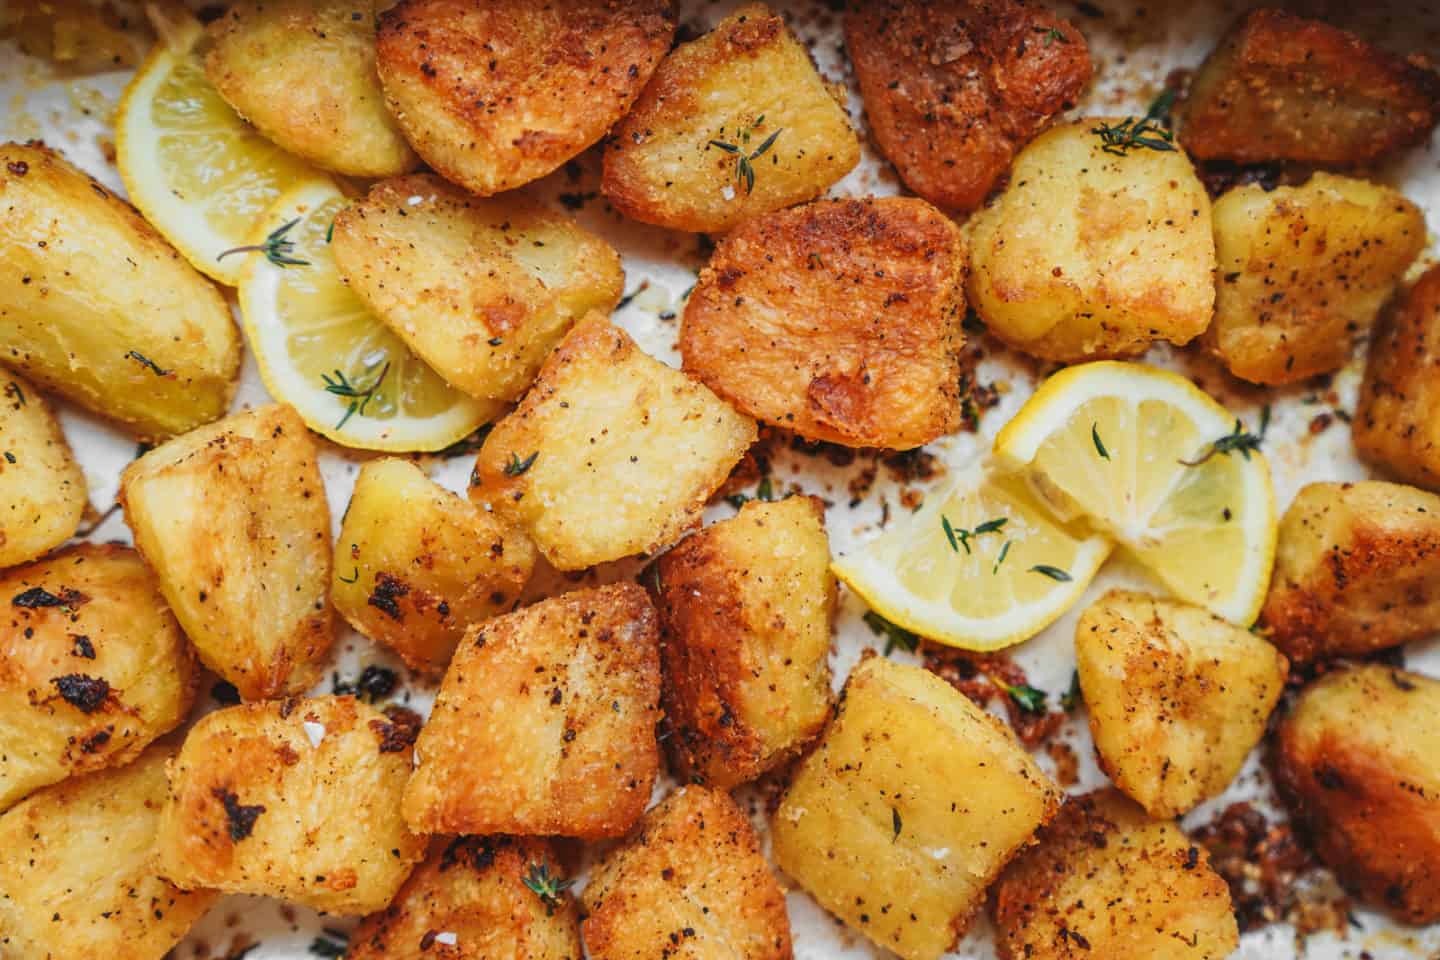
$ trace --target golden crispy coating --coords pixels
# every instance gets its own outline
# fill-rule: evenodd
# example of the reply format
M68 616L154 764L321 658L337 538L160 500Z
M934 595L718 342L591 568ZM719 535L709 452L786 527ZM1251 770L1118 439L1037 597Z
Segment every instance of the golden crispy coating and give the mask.
M1370 344L1367 367L1353 419L1352 436L1360 457L1408 482L1433 490L1440 489L1440 418L1432 414L1440 405L1440 306L1440 266L1430 268L1395 308L1383 316Z
M45 398L20 375L0 369L0 569L35 559L70 538L78 528L88 503L85 477L74 457L58 422Z
M632 111L620 122L605 154L602 190L615 207L631 218L680 230L722 232L752 217L818 197L859 163L860 146L845 111L783 19L760 2L742 6L708 34L676 48L664 60Z
M1008 170L1013 155L1057 113L1072 108L1090 81L1092 69L1085 37L1072 24L1047 10L1027 7L1022 0L963 0L951 3L931 3L924 0L879 0L849 5L845 20L845 41L861 91L872 137L906 184L920 196L946 209L971 210L979 206Z
M912 449L958 428L960 417L960 348L963 343L965 248L959 229L928 203L914 198L872 198L861 200L825 200L761 217L738 228L720 244L686 305L680 344L685 368L746 413L809 438L851 445Z
M417 747L418 765L404 793L404 816L413 829L432 833L554 835L590 838L622 836L644 811L660 765L655 730L659 717L658 619L643 589L630 582L553 597L470 629L454 656Z
M40 787L83 773L130 762L150 743L183 722L194 699L197 669L193 654L157 588L155 579L134 550L120 546L84 544L69 548L37 562L6 571L0 578L0 801L0 811Z
M478 5L471 0L402 0L379 16L378 69L386 98L403 132L428 165L452 181L484 197L517 187L547 174L600 139L628 110L669 48L675 27L672 5L666 0L495 0Z

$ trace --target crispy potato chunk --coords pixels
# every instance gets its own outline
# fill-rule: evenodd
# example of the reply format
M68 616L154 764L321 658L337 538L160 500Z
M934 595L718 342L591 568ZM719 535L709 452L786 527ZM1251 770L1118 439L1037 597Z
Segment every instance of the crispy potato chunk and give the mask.
M86 74L135 68L143 61L150 39L134 20L123 16L113 3L94 5L84 0L8 0L0 14L0 37L14 39L22 53L44 59L67 72Z
M957 429L960 422L959 384L966 254L959 228L931 205L914 198L871 198L818 202L755 219L734 231L717 249L686 305L680 343L685 369L748 414L806 437L849 445L911 449Z
M703 37L675 48L665 59L633 109L619 124L605 154L602 190L617 210L635 219L675 229L702 232L723 232L750 218L820 196L859 163L860 146L845 111L783 20L762 3L744 5Z
M428 165L452 181L484 197L517 187L546 175L600 139L628 111L669 48L675 29L672 6L664 0L494 0L480 5L468 0L402 0L379 16L378 70L388 103L404 133Z
M1261 616L1273 642L1294 661L1305 662L1340 656L1366 654L1429 636L1440 619L1440 497L1408 486L1382 482L1313 483L1302 488L1280 522L1273 579Z
M1370 343L1367 366L1352 424L1352 433L1356 450L1363 459L1385 469L1404 480L1432 490L1440 490L1440 419L1432 414L1440 405L1440 278L1440 266L1429 268L1396 308L1384 314Z
M46 399L19 375L0 370L0 569L33 560L69 539L78 529L88 502L86 480Z
M576 570L669 545L698 522L704 505L756 438L756 426L705 387L643 353L625 332L595 312L580 321L547 359L536 382L515 411L497 423L484 444L472 474L471 499L483 508L519 523L530 535L543 556L559 570Z
M594 309L609 314L623 293L624 276L618 253L607 243L563 215L519 194L480 200L430 174L388 180L373 187L366 198L337 215L332 246L339 269L349 285L419 355L456 388L485 399L514 400L531 383L546 356L577 318Z
M1201 342L1237 377L1264 385L1289 384L1338 369L1348 361L1356 341L1365 337L1403 274L1427 242L1422 212L1395 189L1320 172L1303 185L1265 190L1253 183L1227 192L1213 205L1218 267L1216 313Z
M352 697L323 696L234 706L204 716L190 731L170 771L170 789L157 832L159 873L185 889L207 888L280 897L335 914L363 914L386 907L425 851L426 840L408 830L400 815L400 796L412 767L412 744L420 718L401 707L384 714Z
M4 604L4 627L0 627L0 811L39 788L73 775L124 764L184 720L194 699L197 670L192 652L158 590L155 579L135 551L119 545L82 545L67 549L38 562L7 571L0 578L0 604Z
M852 670L835 716L816 749L801 764L772 821L772 842L777 864L827 909L857 931L906 960L933 960L948 950L984 903L987 886L1038 828L1055 814L1062 796L1019 745L1010 730L933 673L872 656Z
M1330 167L1366 166L1398 148L1423 142L1440 117L1440 80L1431 69L1388 55L1350 32L1276 9L1258 9L1240 19L1196 73L1180 111L1182 143L1191 154L1202 159L1222 158L1247 163L1288 160Z
M1067 362L1138 355L1155 339L1183 345L1204 331L1211 318L1215 296L1215 250L1209 198L1184 152L1132 148L1119 155L1106 151L1103 139L1093 131L1110 120L1092 118L1051 128L1018 154L1007 189L970 219L971 267L967 288L968 298L993 333L1020 350L1048 360Z
M327 594L331 578L330 517L314 443L296 412L290 406L274 405L250 410L170 441L133 462L122 475L120 498L137 546L158 575L162 592L205 664L235 685L243 697L254 700L305 690L317 681L332 640L332 615Z
M156 825L167 793L166 762L172 750L154 745L128 766L92 773L43 790L0 816L0 955L31 960L113 957L123 960L159 960L184 937L189 928L214 902L217 894L207 891L183 892L156 875L153 859Z
M1406 922L1419 925L1440 921L1440 728L1433 722L1440 713L1440 684L1433 679L1377 664L1341 668L1307 687L1278 729L1276 773L1283 792L1299 817L1308 823L1318 853L1344 883Z
M683 541L657 561L653 585L664 630L662 649L664 709L673 734L666 742L678 774L725 790L753 779L797 753L819 733L830 713L831 696L828 657L836 592L821 500L799 495L775 503L747 502L736 517L716 523Z
M699 786L681 787L647 815L635 835L609 853L592 873L581 897L586 914L582 931L589 956L597 960L627 960L644 957L668 957L674 960L790 960L791 936L783 892L772 873L749 820L726 793Z
M346 960L490 960L494 958L523 958L527 960L581 960L582 954L576 905L563 888L566 879L555 867L558 861L552 846L542 839L470 838L435 839L426 862L415 870L387 909L367 918L352 934ZM527 884L527 879L542 891L553 891L546 897Z
M881 0L850 5L845 18L845 42L856 74L873 138L907 185L920 196L946 209L971 210L979 206L1007 171L1014 154L1058 113L1073 107L1091 79L1092 67L1084 35L1071 24L1050 12L1012 0L971 0L942 4L913 0Z
M1266 723L1285 685L1288 660L1262 639L1195 606L1125 591L1111 591L1084 611L1075 631L1078 675L1100 764L1111 780L1155 818L1172 818L1225 791L1264 732Z
M554 835L594 838L623 835L644 811L658 771L659 757L655 734L660 689L657 616L643 589L630 582L554 597L472 628L456 652L417 746L418 765L404 794L404 816L413 829L432 833Z
M57 154L42 145L0 144L0 266L9 280L0 286L0 362L127 428L142 439L164 439L218 418L226 411L240 371L240 339L229 310L216 288L190 266L137 212Z
M1208 855L1172 822L1154 819L1113 789L1071 798L1054 821L1039 832L1037 843L1019 856L1005 871L992 902L1001 960L1081 960L1085 958L1143 957L1147 960L1222 960L1239 947L1239 933L1227 883L1210 868Z

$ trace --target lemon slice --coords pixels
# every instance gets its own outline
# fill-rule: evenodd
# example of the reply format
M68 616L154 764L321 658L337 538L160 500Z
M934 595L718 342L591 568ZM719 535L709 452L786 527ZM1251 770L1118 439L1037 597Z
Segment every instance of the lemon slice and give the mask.
M389 451L428 451L444 448L500 414L504 404L472 398L452 388L365 307L340 278L329 249L328 236L334 217L349 201L332 182L322 179L309 182L282 196L259 220L262 226L251 244L259 249L241 256L245 266L238 291L243 326L266 386L273 396L294 406L311 429L346 446Z
M1025 476L1041 500L1064 522L1083 521L1125 547L1179 598L1203 606L1236 624L1252 623L1266 595L1276 540L1276 514L1268 464L1233 415L1182 376L1137 363L1099 362L1067 368L1046 381L997 437L994 449L998 464Z
M286 188L317 175L308 165L266 140L229 107L207 80L198 47L205 31L192 17L169 26L125 90L116 117L117 164L132 203L199 271L231 287L238 282L242 259L233 257L220 259L222 253L247 242L261 216Z
M883 535L834 560L832 570L878 614L921 636L966 649L985 652L1018 643L1038 633L1074 604L1112 550L1108 539L1056 521L1022 479L986 474L959 478L946 492L930 496L916 513L892 523Z

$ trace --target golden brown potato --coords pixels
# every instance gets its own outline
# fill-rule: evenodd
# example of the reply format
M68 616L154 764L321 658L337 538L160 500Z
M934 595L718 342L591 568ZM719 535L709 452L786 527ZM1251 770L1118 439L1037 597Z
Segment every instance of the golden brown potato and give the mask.
M216 288L198 273L128 205L44 145L0 144L0 265L8 279L0 287L0 362L131 430L142 439L164 439L223 416L237 381L241 356L239 336L229 310Z
M430 174L386 180L336 217L332 248L341 274L372 310L451 385L480 398L510 400L519 396L530 384L546 356L577 318L594 309L608 314L622 296L624 277L618 254L607 242L576 225L571 219L519 194L481 200Z
M1376 664L1343 668L1328 674L1306 689L1279 727L1276 772L1283 791L1298 816L1308 823L1319 855L1345 884L1409 924L1428 924L1440 920L1440 730L1434 719L1440 712L1440 685L1434 679Z
M452 661L417 746L418 765L404 794L404 816L413 829L430 833L556 835L593 838L623 835L644 811L658 770L659 666L657 616L642 587L625 583L553 597L470 629Z
M1266 190L1254 183L1228 191L1213 206L1218 269L1215 317L1201 341L1236 377L1262 384L1289 384L1338 369L1348 361L1355 343L1366 336L1406 269L1427 243L1422 212L1395 189L1319 172L1303 185Z
M1258 744L1283 689L1288 671L1288 660L1264 640L1195 606L1119 590L1110 592L1086 609L1077 625L1075 637L1079 681L1089 713L1089 723L1101 767L1120 788L1155 818L1172 818L1223 792L1240 770L1250 750Z
M87 74L134 68L144 59L149 39L133 18L125 18L114 4L93 5L85 0L9 0L0 13L0 37L13 38L21 51L31 56L45 59L68 72Z
M968 222L972 263L967 286L968 299L992 332L1016 348L1042 358L1062 362L1139 355L1156 339L1183 345L1205 330L1215 303L1215 250L1209 198L1183 151L1110 146L1098 131L1114 130L1123 120L1091 118L1051 128L1024 148L1016 158L1008 187Z
M1075 105L1093 72L1085 38L1072 24L1044 9L1026 6L1019 0L969 0L940 4L916 0L878 0L849 5L845 19L845 40L864 102L871 135L907 186L926 199L948 209L971 210L979 206L1008 169L1015 152L1043 128L1054 115Z
M35 790L70 776L126 763L185 719L194 698L197 670L193 655L157 588L154 577L134 551L118 545L84 545L69 548L38 562L7 571L0 578L0 604L6 605L0 633L0 811Z
M1432 490L1440 489L1440 419L1432 414L1440 404L1440 378L1440 296L1440 266L1430 268L1394 309L1384 314L1370 343L1367 367L1353 419L1352 433L1356 450L1362 458L1404 480Z
M280 897L335 914L362 914L385 908L425 851L426 839L410 832L400 816L400 796L412 767L412 745L420 718L401 707L384 714L352 697L323 696L234 706L206 715L191 730L169 771L170 788L157 832L159 873L184 889L208 888Z
M471 478L471 501L523 526L548 562L560 570L576 570L669 545L699 521L702 508L756 438L756 425L700 384L643 353L625 332L594 312L578 323L546 361L535 384L515 411L496 424L481 450Z
M1211 869L1206 851L1191 842L1172 821L1154 820L1116 791L1103 791L1071 798L1054 821L1040 831L1036 843L1010 864L996 888L992 909L997 930L997 946L1002 960L1083 960L1130 957L1152 960L1222 960L1239 947L1239 933L1227 883Z
M153 858L157 822L167 793L166 765L171 749L155 745L125 767L87 774L39 792L0 816L0 956L26 960L70 960L105 957L121 960L162 960L217 898L209 891L183 892L156 875Z
M212 44L205 62L207 78L234 110L282 148L323 168L354 177L394 176L414 168L419 162L387 109L376 70L376 0L239 0L208 27Z
M586 914L582 930L588 955L596 960L635 960L664 956L673 960L790 960L791 937L783 892L771 871L750 822L729 796L721 791L693 785L679 789L647 815L635 835L609 853L592 872L581 897Z
M747 414L810 438L849 445L911 449L957 429L960 423L960 349L963 343L965 248L959 229L939 211L918 198L824 200L755 219L738 228L720 244L686 304L680 344L685 369Z
M1273 577L1261 617L1273 642L1295 662L1365 654L1429 636L1440 621L1440 497L1408 486L1381 482L1313 483L1302 488L1280 522Z
M387 101L406 137L433 170L485 197L545 176L601 138L629 109L669 48L675 29L672 6L664 0L499 0L478 4L469 0L402 0L379 16L378 68Z
M672 734L665 743L680 776L723 789L754 779L797 753L819 733L830 713L831 693L828 657L836 592L821 500L799 495L775 503L746 502L738 516L716 523L681 542L657 561L652 584L662 623L663 705Z
M85 477L74 457L59 424L44 397L19 375L0 370L0 569L33 560L69 539L77 531L88 503Z
M158 575L161 589L204 664L235 685L245 699L259 699L304 691L319 679L332 639L330 517L314 444L297 413L287 405L271 405L244 412L166 443L133 462L122 475L120 498L137 546Z
M426 862L415 870L387 909L369 917L352 933L346 960L492 960L499 957L520 960L582 960L577 911L552 847L545 840L503 837L435 839Z
M711 32L670 52L629 114L620 122L605 154L602 190L618 211L638 220L675 229L703 232L722 232L752 217L818 197L858 164L859 143L843 108L783 20L762 3L750 3L733 13Z
M1258 9L1240 19L1196 73L1181 109L1181 139L1188 152L1201 159L1222 158L1247 163L1289 160L1330 167L1364 166L1399 148L1422 142L1440 118L1440 77L1420 65L1391 56L1346 31L1276 9Z
M871 656L852 670L834 718L814 751L801 764L772 821L772 842L777 864L822 905L855 930L907 960L934 960L948 949L984 903L987 888L1009 860L1057 810L1062 796L1002 723L929 671Z

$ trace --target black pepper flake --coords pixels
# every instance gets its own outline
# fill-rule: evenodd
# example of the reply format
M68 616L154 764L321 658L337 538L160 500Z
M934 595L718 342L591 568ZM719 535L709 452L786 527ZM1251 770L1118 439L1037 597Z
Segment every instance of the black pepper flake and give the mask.
M95 754L104 748L112 738L112 728L108 727L105 729L97 731L84 739L80 745L81 752L87 754Z
M93 713L103 705L110 693L110 686L106 680L78 673L52 678L51 683L55 685L60 696L68 703L87 714Z
M379 740L379 750L382 754L402 752L413 745L421 730L422 720L418 714L406 708L398 706L391 706L385 711L386 721L375 720L370 722L370 727L376 733Z
M88 636L84 635L72 635L72 656L80 657L86 659L94 660L96 656L95 650L93 644Z
M267 809L262 805L242 805L234 792L218 787L211 790L212 795L222 803L228 822L228 832L232 842L240 842L251 836L256 820Z
M83 593L70 589L62 589L59 595L53 594L38 585L12 597L12 606L28 609L32 609L79 606L89 599Z
M332 690L335 695L357 695L372 704L391 695L398 685L398 678L394 670L371 663L363 669L358 679L351 681L340 681L338 674L332 675Z
M377 584L368 600L368 604L377 608L397 622L403 622L403 614L397 600L409 594L410 589L407 584L390 574L382 572L376 575Z

